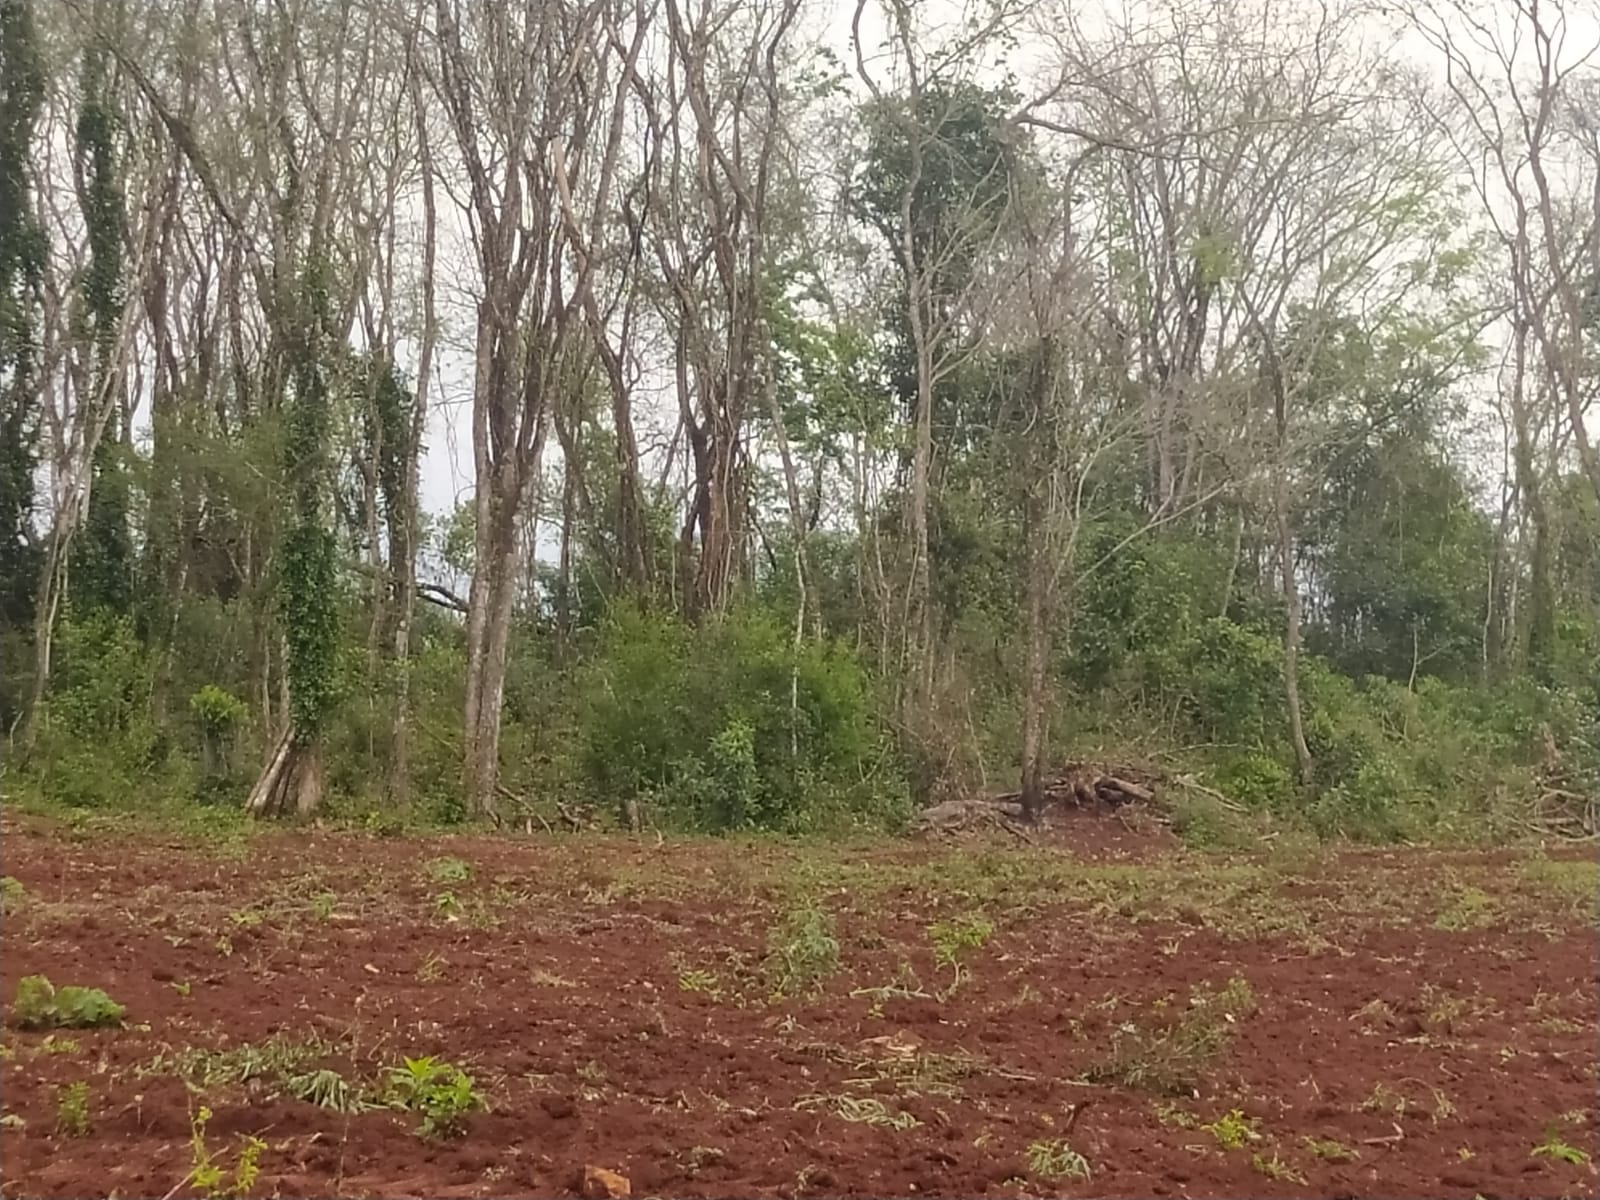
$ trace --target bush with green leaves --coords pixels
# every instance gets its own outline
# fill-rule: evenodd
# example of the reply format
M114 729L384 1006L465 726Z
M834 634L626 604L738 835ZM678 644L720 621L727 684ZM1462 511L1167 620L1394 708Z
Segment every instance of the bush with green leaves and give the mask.
M1255 809L1279 809L1293 799L1295 788L1292 772L1283 762L1260 751L1246 751L1228 757L1213 773L1216 788L1232 799Z
M137 634L132 620L100 610L60 620L54 642L52 685L29 768L46 798L74 807L112 807L154 787L176 794L187 794L191 788L180 778L184 764L171 756L169 738L160 730L149 703L155 675L155 660Z
M403 1065L389 1070L386 1097L391 1106L420 1115L421 1121L416 1132L427 1137L446 1137L460 1132L466 1117L472 1112L486 1110L487 1103L471 1076L453 1064L430 1056L415 1058L404 1058Z
M126 1011L124 1006L114 1001L101 989L66 984L58 988L44 975L31 975L20 980L11 1011L13 1022L24 1029L83 1028L119 1025Z
M839 967L840 949L831 915L815 902L806 902L788 911L780 922L769 931L769 949L765 969L775 993L787 996L816 991Z
M592 655L577 677L576 712L582 779L597 798L654 797L661 823L706 831L743 830L804 831L821 827L885 827L905 816L905 787L893 765L875 694L860 660L839 642L809 640L796 648L791 631L758 609L747 608L695 628L671 616L646 615L629 605L616 605L600 630Z
M203 771L208 780L226 776L231 770L233 745L248 715L248 709L244 702L227 690L214 684L207 684L190 695L189 707L200 735Z

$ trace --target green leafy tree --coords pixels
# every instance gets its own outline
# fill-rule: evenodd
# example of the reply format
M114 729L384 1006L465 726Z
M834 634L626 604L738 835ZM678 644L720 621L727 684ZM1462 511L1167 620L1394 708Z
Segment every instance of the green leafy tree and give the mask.
M103 607L126 612L131 601L133 553L128 511L130 495L121 404L117 394L116 348L122 312L125 239L124 186L116 142L121 119L115 109L107 52L93 44L84 51L80 107L75 131L79 194L90 258L82 285L88 342L92 348L91 392L95 412L105 411L92 459L90 500L83 527L75 541L71 571L73 604L79 608Z
M36 42L33 0L0 0L0 623L17 629L31 622L34 588L40 566L39 550L31 535L40 400L34 376L37 360L37 325L47 254L47 236L35 216L29 178L35 128L43 102L46 81ZM0 700L0 716L7 706Z
M313 258L304 273L288 347L292 391L286 413L283 467L291 505L290 527L284 541L278 588L287 650L291 724L246 804L251 812L266 814L284 811L291 804L301 813L311 812L321 803L323 788L322 740L334 700L339 631L337 548L326 509L329 471L330 397L326 361L330 307L325 264Z

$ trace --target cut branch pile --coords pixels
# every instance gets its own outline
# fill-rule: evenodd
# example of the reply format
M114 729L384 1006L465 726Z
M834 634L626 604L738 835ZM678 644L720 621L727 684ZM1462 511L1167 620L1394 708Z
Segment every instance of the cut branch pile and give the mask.
M552 822L527 798L516 793L503 784L496 784L496 794L515 808L522 819L524 832L532 835L535 821L548 833L555 833ZM575 833L595 829L598 824L596 815L591 807L571 805L557 799L553 804L556 814L568 830ZM499 812L492 810L488 814L497 829L504 828L504 822Z
M1021 804L990 797L973 797L947 800L923 810L912 821L911 832L918 835L931 834L947 835L984 830L1003 830L1024 841L1032 840L1021 821Z
M1551 731L1547 726L1541 728L1542 752L1530 824L1538 832L1573 841L1589 840L1600 834L1600 800L1597 796L1596 781L1582 768L1572 766L1559 748Z
M1132 802L1148 804L1155 800L1155 786L1163 780L1149 772L1131 766L1089 762L1073 762L1067 764L1042 786L1041 807L1047 807L1053 804L1086 808L1099 806L1113 808ZM991 799L998 802L1020 803L1021 792L999 793Z
M1053 806L1114 810L1131 803L1147 805L1158 804L1158 787L1164 780L1161 775L1135 766L1079 761L1066 764L1044 784L1041 798L1043 811ZM911 829L914 834L952 834L989 829L1001 829L1024 841L1032 841L1023 818L1020 792L1014 791L944 801L920 812L913 820Z

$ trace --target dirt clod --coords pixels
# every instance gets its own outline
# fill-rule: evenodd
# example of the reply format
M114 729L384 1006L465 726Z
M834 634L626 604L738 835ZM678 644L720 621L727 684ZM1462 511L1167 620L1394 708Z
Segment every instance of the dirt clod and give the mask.
M584 1171L582 1189L582 1194L585 1200L629 1200L632 1193L631 1183L628 1178L614 1171L594 1166L587 1166Z

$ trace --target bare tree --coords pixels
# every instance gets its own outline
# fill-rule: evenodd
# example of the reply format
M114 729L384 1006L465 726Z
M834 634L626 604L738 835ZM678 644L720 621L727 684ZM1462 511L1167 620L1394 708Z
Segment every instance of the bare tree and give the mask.
M1467 0L1432 0L1409 9L1409 25L1436 50L1443 72L1443 98L1430 106L1430 118L1454 149L1458 171L1467 179L1500 254L1495 276L1506 284L1503 302L1490 293L1491 313L1502 316L1507 353L1498 391L1509 428L1516 503L1530 528L1527 656L1535 671L1547 677L1554 643L1553 536L1547 491L1546 453L1569 439L1587 478L1600 498L1600 453L1590 439L1585 418L1600 387L1588 341L1595 281L1600 279L1600 145L1596 136L1600 97L1590 83L1600 41L1583 42L1557 0L1518 0L1494 7ZM1565 437L1554 415L1564 414Z
M519 4L509 0L480 4L438 0L434 11L438 49L436 85L455 134L455 149L468 186L466 209L479 271L473 393L475 560L467 617L468 661L464 759L471 810L492 814L498 785L498 752L511 621L522 571L524 517L537 485L555 389L561 386L573 323L593 282L594 258L572 267L565 254L569 227L587 230L596 195L574 198L563 216L562 176L568 187L589 175L579 161L592 151L603 156L608 130L596 117L608 100L589 83L600 48L586 33L600 19L603 0L582 4Z
M649 131L647 232L665 290L658 307L673 343L673 367L681 433L687 442L693 477L692 495L679 543L691 610L713 616L725 610L744 561L748 514L746 422L761 400L768 348L763 337L763 288L769 263L767 233L774 152L782 137L775 71L799 10L799 0L776 0L752 6L686 6L678 0L665 0L666 42L661 68L653 76L633 66L629 73Z
M966 195L946 196L947 183L938 173L951 165L944 146L955 124L985 117L974 112L977 69L1019 22L1019 9L1007 4L973 6L944 28L959 32L936 36L906 0L887 0L873 7L886 32L887 68L866 46L868 0L857 0L852 21L856 76L870 95L879 151L888 151L897 169L865 188L857 181L856 208L883 235L903 286L915 391L911 406L903 565L898 624L902 727L928 750L937 739L930 727L935 681L935 633L932 609L929 515L936 451L934 425L936 392L974 354L986 316L979 309L994 296L977 283L970 266L983 261L1000 242L1011 195L1002 154L967 166L978 173Z

